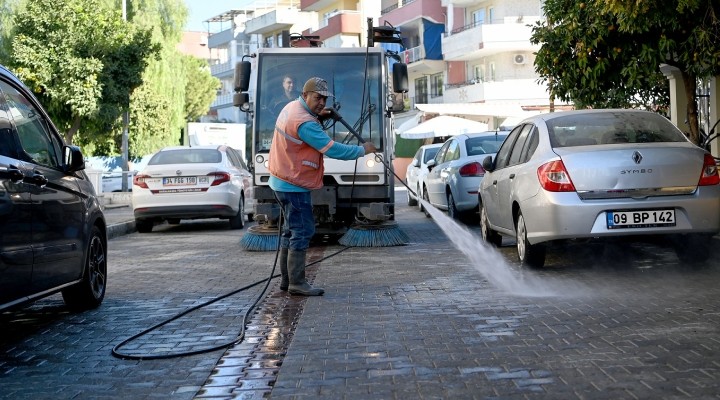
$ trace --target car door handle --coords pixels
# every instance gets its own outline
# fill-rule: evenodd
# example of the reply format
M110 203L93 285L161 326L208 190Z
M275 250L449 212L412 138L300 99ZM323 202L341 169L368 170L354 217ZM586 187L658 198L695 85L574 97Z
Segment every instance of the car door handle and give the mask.
M509 179L514 179L515 175L514 173L509 175Z
M25 175L20 171L18 167L13 165L9 165L8 167L0 167L0 177L4 177L10 180L15 183L22 181Z
M34 184L38 186L43 187L48 183L48 179L43 175L42 174L37 172L38 171L33 171L33 175L29 177L24 177L24 182Z

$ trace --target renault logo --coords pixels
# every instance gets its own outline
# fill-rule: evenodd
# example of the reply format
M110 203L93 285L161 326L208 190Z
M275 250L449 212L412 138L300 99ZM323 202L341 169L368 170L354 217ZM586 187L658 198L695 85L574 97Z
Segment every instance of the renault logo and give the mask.
M641 154L637 151L634 151L633 155L632 156L633 161L637 164L640 164L643 158Z

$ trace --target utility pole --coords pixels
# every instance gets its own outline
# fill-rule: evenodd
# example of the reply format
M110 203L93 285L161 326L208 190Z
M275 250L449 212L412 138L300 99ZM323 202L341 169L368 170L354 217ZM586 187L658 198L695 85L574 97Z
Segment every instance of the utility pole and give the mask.
M129 189L127 179L129 172L129 142L128 138L129 134L128 130L129 122L129 110L126 109L122 116L123 123L121 151L122 151L122 191L126 193ZM126 4L126 0L122 0L122 15L123 21L127 21ZM128 107L129 109L129 102Z

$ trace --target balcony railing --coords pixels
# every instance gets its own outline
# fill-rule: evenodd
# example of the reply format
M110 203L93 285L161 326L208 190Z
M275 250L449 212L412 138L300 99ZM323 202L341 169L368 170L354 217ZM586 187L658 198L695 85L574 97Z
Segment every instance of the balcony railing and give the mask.
M384 15L402 6L403 6L407 5L417 0L400 0L395 4L390 6L382 10L381 11L381 15Z

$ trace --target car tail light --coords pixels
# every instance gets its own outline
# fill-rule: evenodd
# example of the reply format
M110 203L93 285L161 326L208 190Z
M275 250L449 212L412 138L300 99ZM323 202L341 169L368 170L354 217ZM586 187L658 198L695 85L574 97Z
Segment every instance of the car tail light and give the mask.
M229 182L231 178L230 174L226 172L214 172L207 175L215 177L211 184L211 186L216 186L220 184L225 182Z
M148 186L145 181L146 178L149 178L149 175L142 174L138 174L133 177L133 186L137 186L141 188L148 189Z
M706 153L704 157L704 162L700 179L697 186L702 186L717 185L720 181L720 176L718 173L717 165L715 159L711 155Z
M553 192L573 192L576 190L565 167L563 162L560 160L555 160L542 165L538 169L537 173L541 185L545 190Z
M459 174L464 177L471 176L484 176L486 171L482 168L481 164L477 162L473 162L462 166L459 170Z

